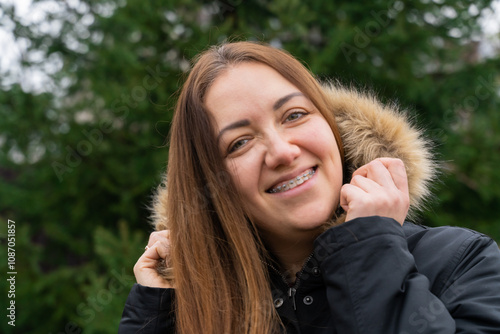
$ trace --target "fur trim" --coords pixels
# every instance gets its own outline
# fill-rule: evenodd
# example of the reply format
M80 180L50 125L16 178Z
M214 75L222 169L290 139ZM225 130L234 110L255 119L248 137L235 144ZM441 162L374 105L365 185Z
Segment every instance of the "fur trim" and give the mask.
M169 226L167 218L167 201L168 193L167 188L166 171L162 177L162 181L156 190L153 196L150 219L153 226L156 231L164 230L169 229Z
M437 175L436 163L431 156L431 142L423 136L422 131L412 125L407 114L399 109L396 103L388 106L381 104L372 94L363 94L356 90L343 87L333 83L323 85L331 106L342 138L345 155L345 170L347 174L345 180L350 180L352 173L358 168L377 158L383 157L400 158L405 164L409 183L410 203L409 218L414 219L417 212L423 209L426 201L430 195L430 185Z
M410 208L408 216L411 220L416 217L416 213L424 208L426 200L430 197L430 186L437 174L436 162L432 158L430 141L424 138L422 131L412 125L407 115L394 104L388 106L381 104L372 94L363 94L356 90L343 87L337 84L330 83L323 86L335 116L336 122L342 138L345 155L345 170L347 174L344 179L348 181L355 170L365 164L377 158L384 157L400 158L404 163L408 177L410 198ZM165 178L154 195L152 211L152 221L156 230L168 229L166 209L167 190ZM346 215L340 215L335 219L334 224L342 223Z

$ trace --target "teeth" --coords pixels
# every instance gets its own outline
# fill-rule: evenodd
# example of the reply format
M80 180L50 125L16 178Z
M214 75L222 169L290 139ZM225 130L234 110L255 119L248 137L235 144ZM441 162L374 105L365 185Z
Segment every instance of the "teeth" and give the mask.
M309 171L305 173L278 186L274 188L269 191L271 193L277 193L282 192L293 189L297 186L302 184L308 180L314 175L315 171L314 169L310 169Z

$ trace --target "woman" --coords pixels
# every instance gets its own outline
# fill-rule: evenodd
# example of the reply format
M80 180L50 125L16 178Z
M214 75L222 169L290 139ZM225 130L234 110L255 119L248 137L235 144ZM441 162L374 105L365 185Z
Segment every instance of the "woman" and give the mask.
M240 42L213 47L199 56L180 94L172 125L166 188L159 188L154 211L156 229L134 270L137 281L129 296L120 326L120 333L489 333L500 332L500 253L496 244L486 236L465 229L446 227L432 229L405 222L408 212L419 209L429 193L428 186L435 174L426 141L395 110L383 106L371 97L331 85L321 86L299 62L285 52L258 43Z

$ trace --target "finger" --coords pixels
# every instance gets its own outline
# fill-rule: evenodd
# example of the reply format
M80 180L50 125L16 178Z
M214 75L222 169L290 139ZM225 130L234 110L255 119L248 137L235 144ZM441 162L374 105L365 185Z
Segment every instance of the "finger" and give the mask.
M159 260L166 259L168 255L168 250L160 242L156 242L153 246L148 248L139 259L136 263L134 267L134 273L138 281L146 276L151 275L147 272L152 272L156 273ZM166 266L167 264L167 260L165 260Z
M138 263L143 263L142 267L148 267L157 262L161 258L156 248L153 244L150 248L148 245L148 247L138 260Z
M368 193L380 191L381 186L379 184L372 180L366 177L364 177L360 175L354 175L352 179L351 180L350 184L359 188Z
M153 260L166 259L170 254L170 245L168 241L164 240L158 240L150 247L146 250L142 256L146 258L146 259Z
M159 241L153 245L153 248L155 248L158 255L161 259L163 259L167 260L170 256L170 242L167 240L161 240Z
M386 166L378 158L368 164L368 178L378 183L379 185L387 187L394 187L394 182Z
M150 236L147 246L150 247L158 241L164 239L169 239L170 233L170 231L168 230L164 230L160 231L156 231L151 233Z
M354 200L352 199L358 199L367 194L364 190L354 185L350 184L344 184L341 189L340 196L340 204L344 211L348 212L350 208L349 204Z
M352 175L352 177L356 176L357 175L365 177L367 177L367 172L368 164L366 164L356 169Z
M353 173L353 177L356 176L362 176L369 179L374 181L378 184L382 186L390 186L393 182L389 172L385 166L382 162L377 159L359 168Z
M390 172L387 167L393 164L402 163L400 159L386 158L378 158L365 165L361 167L353 173L353 177L357 175L363 176L374 181L378 184L384 187L388 187L395 186L395 182Z
M405 166L403 162L399 159L387 158L381 158L377 160L379 160L387 169L392 178L395 185L401 192L406 193L408 192L408 179Z

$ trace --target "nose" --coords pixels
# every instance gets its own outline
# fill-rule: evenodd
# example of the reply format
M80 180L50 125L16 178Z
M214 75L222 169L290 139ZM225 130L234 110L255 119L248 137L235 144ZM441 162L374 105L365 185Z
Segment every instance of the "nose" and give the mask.
M267 150L265 158L265 163L269 168L274 169L282 165L289 165L299 156L300 152L300 148L295 144L290 140L292 139L286 137L282 134L276 132L269 135L267 139Z

